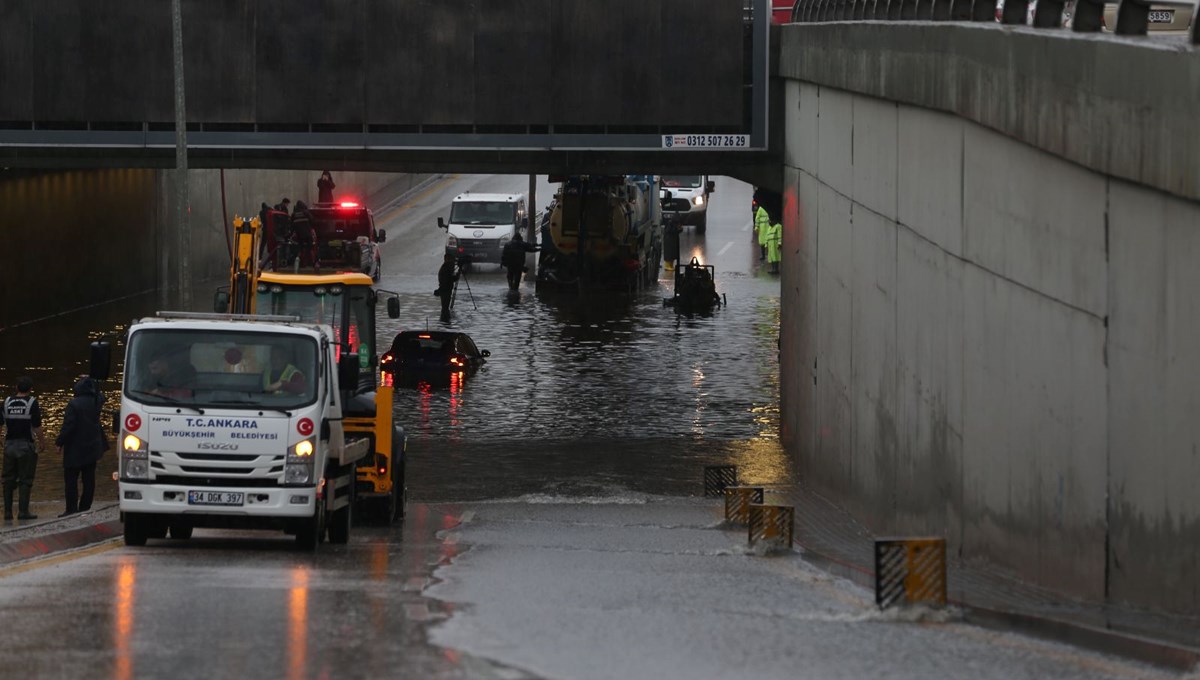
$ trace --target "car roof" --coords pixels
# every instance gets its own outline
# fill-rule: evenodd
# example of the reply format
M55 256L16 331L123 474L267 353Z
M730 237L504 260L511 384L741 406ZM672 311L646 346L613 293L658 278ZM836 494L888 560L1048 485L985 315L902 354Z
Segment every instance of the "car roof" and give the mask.
M460 336L465 336L465 333L452 331L402 331L396 335L397 339L404 338L408 338L422 336L427 336L431 339L449 339Z
M465 193L457 195L454 199L455 202L516 202L520 200L524 200L524 196L520 194L482 193Z

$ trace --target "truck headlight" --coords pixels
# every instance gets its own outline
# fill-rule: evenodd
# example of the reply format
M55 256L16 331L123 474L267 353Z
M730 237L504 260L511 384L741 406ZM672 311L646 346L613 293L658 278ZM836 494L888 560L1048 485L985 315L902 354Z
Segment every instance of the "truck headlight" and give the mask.
M458 240L456 236L450 235L447 240L447 247L456 247Z
M704 205L705 200L703 195L698 195L693 198L693 204L696 206L700 206Z
M135 480L144 480L149 478L148 446L146 441L128 432L123 432L120 462L120 475L122 479Z
M315 447L314 440L310 438L299 442L288 449L284 468L284 484L308 484L313 480L314 460Z

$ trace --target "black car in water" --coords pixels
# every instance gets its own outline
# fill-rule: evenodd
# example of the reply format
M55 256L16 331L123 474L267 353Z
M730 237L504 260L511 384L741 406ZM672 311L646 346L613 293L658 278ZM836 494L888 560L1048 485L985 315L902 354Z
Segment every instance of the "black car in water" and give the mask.
M491 353L486 350L480 351L467 333L447 331L427 331L404 331L396 335L390 348L381 358L380 369L395 374L446 374L458 372L472 373L486 362Z

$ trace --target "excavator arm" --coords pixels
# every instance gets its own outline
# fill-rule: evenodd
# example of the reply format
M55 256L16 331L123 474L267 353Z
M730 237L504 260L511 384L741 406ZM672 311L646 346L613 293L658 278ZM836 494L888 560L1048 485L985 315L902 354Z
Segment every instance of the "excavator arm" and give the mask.
M261 224L257 217L246 219L239 216L234 218L234 256L231 265L231 275L228 305L228 312L232 314L255 314L256 287L260 271L259 257L261 233Z

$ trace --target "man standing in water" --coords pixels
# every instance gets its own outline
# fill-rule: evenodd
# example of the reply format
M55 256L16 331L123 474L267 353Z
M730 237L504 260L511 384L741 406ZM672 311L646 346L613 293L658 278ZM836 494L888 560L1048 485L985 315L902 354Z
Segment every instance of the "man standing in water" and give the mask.
M4 520L13 520L12 504L14 491L19 488L18 519L37 519L29 510L31 491L37 463L37 453L45 447L41 427L41 410L36 398L31 395L33 383L30 377L20 377L17 382L17 394L4 400L2 424L6 427L6 436L4 445L3 476ZM34 442L36 436L36 448Z

